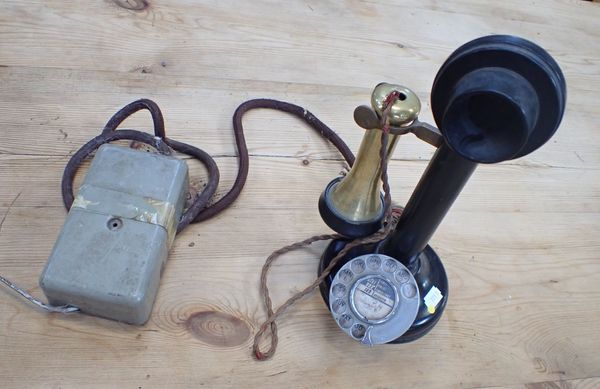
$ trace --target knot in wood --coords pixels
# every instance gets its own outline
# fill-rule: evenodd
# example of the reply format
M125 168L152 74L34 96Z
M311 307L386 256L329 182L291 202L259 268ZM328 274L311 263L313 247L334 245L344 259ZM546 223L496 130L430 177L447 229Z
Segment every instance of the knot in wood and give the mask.
M113 0L114 3L122 8L134 11L141 11L147 9L150 5L150 4L148 0Z
M205 343L215 346L226 347L234 347L242 345L250 338L251 330L248 324L243 320L232 315L226 313L215 311L200 311L192 314L186 321L186 327L193 335Z

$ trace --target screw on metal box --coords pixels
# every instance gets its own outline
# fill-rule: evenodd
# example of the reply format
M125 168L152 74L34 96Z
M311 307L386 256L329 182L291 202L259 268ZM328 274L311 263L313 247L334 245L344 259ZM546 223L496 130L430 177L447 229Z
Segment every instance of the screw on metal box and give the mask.
M99 149L81 186L40 279L40 285L51 304L76 306L86 313L135 324L143 324L148 320L158 288L161 271L167 259L167 254L174 239L178 221L182 214L188 187L188 171L186 162L172 157L154 153L148 153L114 145L103 145Z
M149 304L153 299L155 281L145 270L155 274L156 250L136 240L132 240L130 262L134 269L115 262L111 258L124 256L123 249L126 244L117 240L132 235L133 230L139 229L146 223L165 228L168 243L172 242L174 235L192 223L202 221L215 215L234 202L244 184L244 173L241 169L236 183L227 195L208 207L207 203L215 192L219 181L218 167L210 155L193 146L167 138L162 114L157 104L147 99L141 99L128 104L112 116L99 135L87 142L72 155L64 169L61 186L63 202L67 210L71 210L40 280L41 286L51 302L44 303L0 274L0 282L36 306L49 312L71 313L80 311L138 324L147 319L145 312L150 310ZM144 144L146 151L155 150L157 159L169 156L174 150L196 159L206 167L208 175L207 184L201 192L192 198L185 212L179 211L180 200L176 203L166 202L152 195L160 192L151 188L154 181L158 186L167 181L174 171L166 168L166 176L153 181L151 169L161 167L160 163L149 163L144 172L149 180L135 189L130 185L143 176L127 177L128 169L133 166L132 174L144 170L137 162L143 159L139 154L126 154L134 151L121 148L124 158L133 165L115 166L115 182L125 181L123 188L99 185L110 181L111 172L102 172L103 167L88 175L76 198L73 193L75 174L84 160L99 150L91 167L99 165L110 167L109 161L98 162L99 156L108 153L108 146L98 150L101 146L117 140L130 140L132 149ZM117 130L121 123L128 117L139 110L149 110L154 126L154 135L131 129ZM234 133L242 166L247 154L241 127L236 127ZM80 252L81 263L72 263L65 272L65 277L55 271L73 259L69 249L69 245ZM87 287L86 283L95 272L94 266L99 267L98 278ZM162 245L165 236L158 231L157 244ZM150 231L147 225L140 237L147 238ZM65 258L55 257L62 249ZM77 306L71 305L73 301L83 301ZM100 259L98 264L93 264L92 258ZM104 277L106 282L98 288ZM164 172L156 170L158 176ZM124 312L128 305L131 310ZM141 245L142 250L134 250ZM141 269L140 275L134 272ZM94 233L99 233L91 240ZM164 267L164 260L159 275Z

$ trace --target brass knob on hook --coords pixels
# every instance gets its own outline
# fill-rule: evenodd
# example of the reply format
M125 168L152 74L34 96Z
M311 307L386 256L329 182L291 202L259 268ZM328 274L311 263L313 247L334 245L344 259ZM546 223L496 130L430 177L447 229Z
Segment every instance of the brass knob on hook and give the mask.
M416 121L420 112L421 106L419 98L412 90L400 85L385 83L380 83L374 89L371 96L371 106L366 105L362 105L356 108L354 112L354 118L356 123L363 128L369 130L381 127L381 119L386 106L386 102L389 96L393 92L398 92L399 98L391 105L388 117L389 125L395 130L391 133L398 134L401 128L410 126Z
M385 103L388 97L392 92L396 91L400 94L398 100L393 103L388 115L389 125L399 127L408 125L417 119L421 108L421 104L417 95L411 90L403 86L386 83L379 83L372 92L371 101L372 107L381 119L384 109L386 108Z
M408 126L416 120L420 110L420 102L416 94L406 87L385 83L380 83L374 89L371 96L372 108L365 106L358 107L353 114L358 125L368 130L364 134L354 165L346 177L339 177L330 182L321 196L319 202L319 210L324 221L335 231L349 237L358 237L370 235L380 229L384 214L383 199L381 193L380 167L381 129L381 121L388 96L395 91L399 92L399 97L390 108L388 115L389 125L395 127ZM390 134L385 156L389 160L399 138L399 134Z

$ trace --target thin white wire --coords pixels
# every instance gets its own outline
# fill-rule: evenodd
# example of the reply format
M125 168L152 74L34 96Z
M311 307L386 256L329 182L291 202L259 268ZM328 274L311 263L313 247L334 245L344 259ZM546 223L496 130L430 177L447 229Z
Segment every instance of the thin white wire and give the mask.
M76 312L80 311L80 309L71 305L55 306L44 303L34 297L24 290L18 287L13 283L9 280L0 275L0 282L4 283L8 287L35 305L49 312L68 313Z

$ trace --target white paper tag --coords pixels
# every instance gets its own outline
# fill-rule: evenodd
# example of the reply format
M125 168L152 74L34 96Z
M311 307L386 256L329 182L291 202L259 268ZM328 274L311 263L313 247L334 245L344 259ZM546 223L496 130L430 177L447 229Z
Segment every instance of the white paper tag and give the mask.
M441 300L442 300L443 296L441 292L437 287L433 286L429 291L424 298L424 302L428 309L428 312L433 314L434 313L437 306Z

